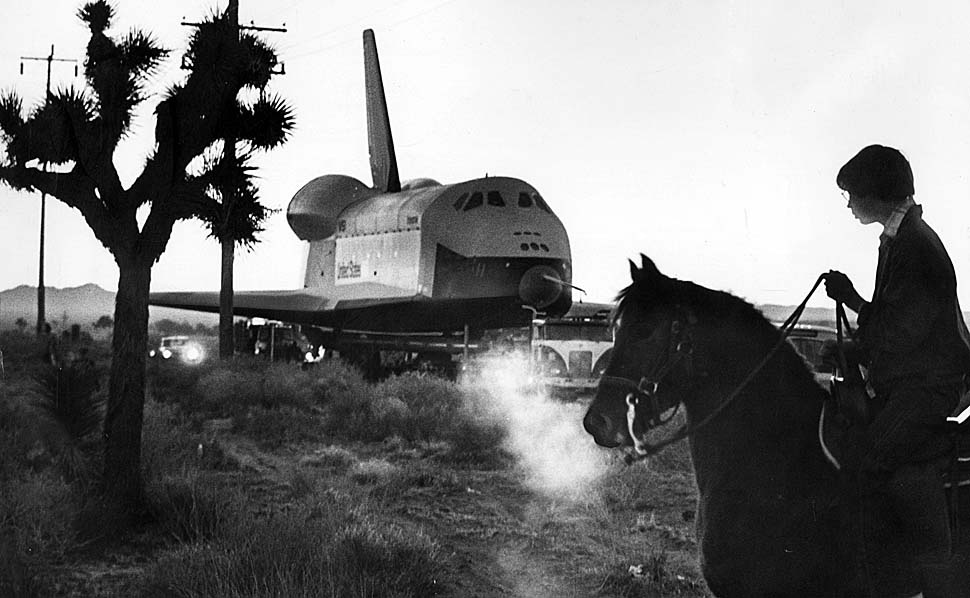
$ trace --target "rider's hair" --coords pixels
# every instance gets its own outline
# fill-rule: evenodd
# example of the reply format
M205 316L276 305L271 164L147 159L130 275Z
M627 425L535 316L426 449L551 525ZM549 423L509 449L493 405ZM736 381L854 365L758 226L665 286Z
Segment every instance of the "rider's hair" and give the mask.
M914 179L910 163L899 150L879 145L871 145L862 149L840 169L836 181L840 188L858 197L871 197L885 202L898 203L914 195Z

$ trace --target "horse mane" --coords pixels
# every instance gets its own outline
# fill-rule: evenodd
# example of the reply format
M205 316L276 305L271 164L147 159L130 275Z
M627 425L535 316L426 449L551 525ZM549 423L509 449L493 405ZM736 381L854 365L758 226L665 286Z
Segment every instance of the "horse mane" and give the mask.
M613 321L620 317L631 302L644 306L652 304L671 305L683 305L690 308L701 322L719 322L732 321L752 334L756 334L759 341L772 346L779 340L781 333L754 305L736 296L724 291L709 289L692 282L673 279L667 279L661 288L647 280L636 280L617 294L616 301L617 305L612 316ZM815 368L787 342L780 350L802 363L806 372L811 375Z

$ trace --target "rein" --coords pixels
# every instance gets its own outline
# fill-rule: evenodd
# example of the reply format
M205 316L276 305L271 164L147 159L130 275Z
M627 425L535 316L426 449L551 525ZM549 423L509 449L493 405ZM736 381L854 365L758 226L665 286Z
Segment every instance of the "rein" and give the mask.
M825 278L825 274L821 274L803 300L780 327L781 336L765 356L715 409L695 425L682 424L672 435L655 444L648 443L637 435L634 428L637 415L636 409L642 399L649 400L655 411L659 409L659 404L656 396L662 377L666 375L679 360L690 355L690 351L681 351L683 343L678 343L674 356L661 369L653 380L643 377L638 384L627 378L612 376L604 376L600 382L628 387L632 391L626 396L628 430L634 444L633 453L625 454L624 461L629 465L657 453L667 446L695 434L716 419L741 393L774 356L790 335L801 316L809 300ZM673 418L679 408L679 402L667 418L661 418L659 414L650 419L651 429L668 422Z

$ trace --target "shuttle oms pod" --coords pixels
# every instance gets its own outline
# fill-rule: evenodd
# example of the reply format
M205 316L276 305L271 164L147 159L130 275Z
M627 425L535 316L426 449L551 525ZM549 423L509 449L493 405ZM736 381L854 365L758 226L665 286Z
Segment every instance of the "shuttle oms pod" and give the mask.
M508 177L489 177L445 185L428 178L400 183L373 31L364 31L368 129L373 187L346 175L325 175L313 179L296 192L287 209L287 222L299 238L309 243L302 290L287 291L236 292L235 315L256 316L346 330L384 332L453 332L468 326L477 329L529 326L534 310L554 316L565 314L571 304L571 263L569 241L564 227L539 192L525 181ZM151 304L218 312L218 293L152 293Z

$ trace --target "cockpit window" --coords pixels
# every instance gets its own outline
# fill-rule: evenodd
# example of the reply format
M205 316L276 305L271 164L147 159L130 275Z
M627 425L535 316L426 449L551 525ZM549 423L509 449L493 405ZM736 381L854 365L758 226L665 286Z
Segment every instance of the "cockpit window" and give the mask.
M487 195L487 201L488 205L492 206L501 207L505 207L506 204L500 192L496 191L489 191Z
M468 197L469 193L463 193L456 201L454 204L454 209L457 211L461 210L465 201Z
M533 193L532 197L536 204L541 209L551 214L551 210L546 203L542 197L537 193Z
M530 197L528 193L520 192L518 198L518 206L521 208L531 208L533 204L532 198Z
M464 207L464 211L468 211L475 208L479 207L483 205L483 194L480 192L474 192L470 197Z

